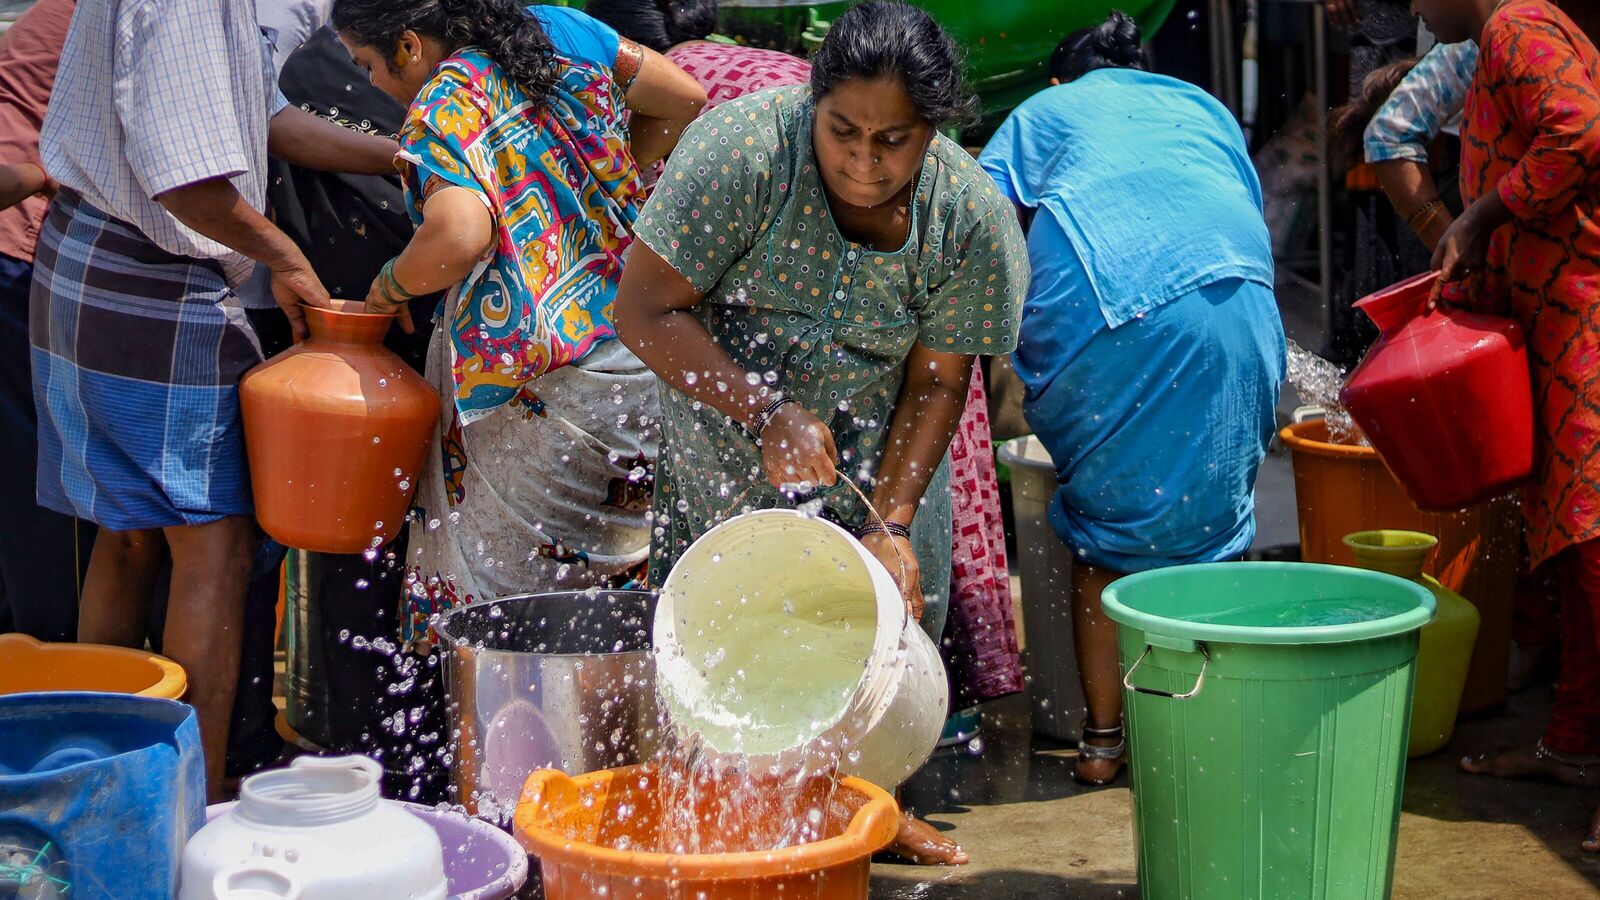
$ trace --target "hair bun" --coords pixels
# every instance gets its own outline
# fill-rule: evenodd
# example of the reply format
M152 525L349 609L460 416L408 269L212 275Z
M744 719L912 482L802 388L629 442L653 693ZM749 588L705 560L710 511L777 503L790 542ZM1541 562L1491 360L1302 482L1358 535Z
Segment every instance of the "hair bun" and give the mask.
M1106 60L1122 66L1131 66L1143 60L1141 28L1132 17L1121 11L1113 11L1106 21L1095 29L1095 48Z

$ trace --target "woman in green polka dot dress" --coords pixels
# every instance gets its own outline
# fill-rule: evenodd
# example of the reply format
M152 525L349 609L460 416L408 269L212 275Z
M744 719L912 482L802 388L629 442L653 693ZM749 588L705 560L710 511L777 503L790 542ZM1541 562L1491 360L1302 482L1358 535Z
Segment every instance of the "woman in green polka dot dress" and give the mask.
M743 510L789 505L783 486L812 485L896 578L913 614L922 614L919 566L908 531L961 417L974 358L1011 352L1029 276L1026 246L1011 205L963 148L937 131L971 112L960 82L961 61L952 41L925 12L900 3L868 2L840 16L815 57L811 85L766 90L728 102L700 118L685 134L640 218L615 304L619 337L664 381L662 443L657 472L650 579L657 585L690 542ZM924 826L899 848L921 862L963 862L960 849ZM921 563L948 572L949 524L930 547ZM889 524L878 531L840 474L857 482Z

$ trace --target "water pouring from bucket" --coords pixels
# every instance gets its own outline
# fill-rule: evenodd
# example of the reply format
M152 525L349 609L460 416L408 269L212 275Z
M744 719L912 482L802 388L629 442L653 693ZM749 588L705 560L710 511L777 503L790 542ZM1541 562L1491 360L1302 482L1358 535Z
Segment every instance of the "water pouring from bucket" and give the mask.
M658 692L675 731L697 737L707 752L745 756L750 769L788 773L831 764L889 788L911 775L932 752L942 727L949 693L937 649L910 617L891 574L847 532L826 521L789 510L764 510L735 517L707 533L685 552L663 586L654 624Z

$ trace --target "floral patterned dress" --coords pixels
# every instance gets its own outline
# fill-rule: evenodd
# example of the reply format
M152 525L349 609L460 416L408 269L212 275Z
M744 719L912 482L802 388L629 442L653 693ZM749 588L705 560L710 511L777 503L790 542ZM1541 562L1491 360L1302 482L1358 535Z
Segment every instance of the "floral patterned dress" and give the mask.
M1477 73L1466 101L1462 131L1462 187L1468 203L1496 190L1516 219L1492 237L1486 268L1473 285L1475 301L1483 310L1513 315L1525 329L1533 379L1538 436L1535 478L1525 495L1524 511L1533 566L1549 560L1571 545L1600 537L1600 95L1600 54L1570 19L1547 0L1514 0L1501 6L1485 24Z
M912 231L906 245L894 251L876 250L843 238L830 215L812 150L813 104L808 86L768 90L725 103L698 120L686 133L639 220L635 235L705 295L696 313L720 346L743 368L799 401L831 427L841 458L841 472L870 492L903 378L905 361L915 344L951 354L1002 354L1014 348L1028 277L1027 251L1013 210L973 159L957 143L938 136L930 147L912 202ZM780 506L784 501L763 477L759 449L737 423L675 391L663 391L662 452L657 474L650 576L656 584L690 542L740 510ZM828 495L825 503L849 525L864 524L867 513L842 484Z
M641 573L648 546L649 474L655 451L658 381L615 337L611 311L641 187L622 116L623 97L607 64L557 54L558 81L546 104L536 104L485 52L468 47L442 63L411 108L400 140L407 200L418 223L426 196L445 185L477 193L494 216L497 244L447 297L430 345L426 374L445 397L434 447L417 492L403 637L422 637L429 617L455 605L516 593L622 585Z

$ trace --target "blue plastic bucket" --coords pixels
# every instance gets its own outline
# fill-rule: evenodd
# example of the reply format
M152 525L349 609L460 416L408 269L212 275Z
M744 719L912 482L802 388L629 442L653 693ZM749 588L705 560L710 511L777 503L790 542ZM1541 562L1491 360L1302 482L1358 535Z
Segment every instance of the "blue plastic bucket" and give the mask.
M119 694L54 692L0 696L0 896L65 897L75 900L166 900L176 894L182 848L204 821L205 779L199 732L193 708L174 701Z

